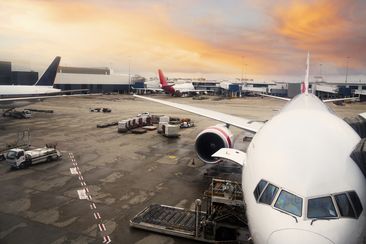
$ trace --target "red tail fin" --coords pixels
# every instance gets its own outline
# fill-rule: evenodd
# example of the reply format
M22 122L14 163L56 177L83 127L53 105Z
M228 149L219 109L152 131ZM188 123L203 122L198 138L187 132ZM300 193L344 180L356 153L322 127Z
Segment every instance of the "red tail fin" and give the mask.
M160 81L160 83L163 88L167 86L168 86L167 81L161 69L158 69L158 73Z
M305 93L306 89L305 83L303 80L301 83L301 93Z

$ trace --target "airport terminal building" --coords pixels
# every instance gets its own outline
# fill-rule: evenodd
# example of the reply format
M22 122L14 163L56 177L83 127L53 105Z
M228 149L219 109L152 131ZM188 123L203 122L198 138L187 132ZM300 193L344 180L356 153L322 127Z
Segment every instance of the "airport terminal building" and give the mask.
M87 89L92 93L127 93L133 89L131 88L144 88L145 78L138 75L131 76L123 74L112 74L109 68L105 67L101 68L70 67L59 66L58 72L56 76L55 87L64 90Z
M32 71L16 71L12 70L12 63L7 61L0 61L0 85L33 85L38 79L38 72Z

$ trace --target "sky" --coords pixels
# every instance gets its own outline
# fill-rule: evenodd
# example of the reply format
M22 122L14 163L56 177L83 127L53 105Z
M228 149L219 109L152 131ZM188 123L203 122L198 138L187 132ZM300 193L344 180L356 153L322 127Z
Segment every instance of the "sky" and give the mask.
M311 74L327 77L345 77L347 66L350 77L366 77L366 0L279 0L275 1L259 0L166 0L162 1L146 0L102 0L0 0L0 60L11 61L14 69L43 71L56 55L62 56L61 65L68 66L95 67L110 67L118 73L127 73L129 65L132 73L148 76L155 74L158 68L163 69L168 76L220 78L224 77L235 78L269 77L304 76L306 53L311 52Z

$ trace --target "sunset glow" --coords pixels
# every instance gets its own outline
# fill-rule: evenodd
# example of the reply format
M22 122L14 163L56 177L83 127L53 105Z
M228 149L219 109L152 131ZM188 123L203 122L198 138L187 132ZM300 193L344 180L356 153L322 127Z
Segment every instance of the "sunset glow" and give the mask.
M323 64L329 74L337 75L343 72L346 56L351 57L350 67L351 73L363 75L366 62L366 28L364 24L365 17L362 12L366 4L360 1L333 1L329 0L315 1L280 1L275 5L270 5L265 1L186 1L182 2L170 1L68 1L17 0L0 2L0 52L1 60L9 60L27 68L36 68L43 67L56 55L62 56L62 65L87 66L109 66L120 71L126 71L127 63L132 62L135 73L154 72L158 67L171 72L190 73L221 73L238 75L245 65L247 74L268 75L294 74L303 69L305 54L308 50L312 53L314 65Z

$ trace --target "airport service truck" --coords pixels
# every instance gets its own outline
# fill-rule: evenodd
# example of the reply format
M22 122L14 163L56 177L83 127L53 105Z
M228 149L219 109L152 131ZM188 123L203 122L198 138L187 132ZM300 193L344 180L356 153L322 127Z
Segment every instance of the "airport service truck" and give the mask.
M9 165L13 168L20 168L20 169L28 167L31 165L40 163L45 162L49 162L55 160L57 160L62 157L60 151L54 148L45 147L43 148L39 148L25 151L25 150L20 148L16 148L9 150L6 156L6 160Z
M4 117L10 117L18 119L29 119L33 116L32 115L30 110L24 110L22 111L8 111L4 113L3 114Z

